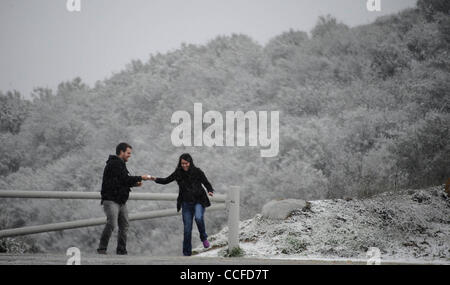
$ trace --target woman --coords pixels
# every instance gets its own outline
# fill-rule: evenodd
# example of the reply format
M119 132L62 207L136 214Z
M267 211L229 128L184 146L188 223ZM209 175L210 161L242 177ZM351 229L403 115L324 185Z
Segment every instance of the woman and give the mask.
M180 156L176 170L169 176L165 178L161 178L151 177L150 179L160 184L167 184L176 180L179 187L179 194L177 200L177 212L181 207L184 227L183 254L185 256L191 256L192 252L192 247L191 242L193 218L194 218L200 234L200 239L206 249L210 246L207 237L205 227L204 216L205 208L211 205L202 184L206 187L209 195L213 196L214 190L202 170L194 165L192 157L187 153L185 153Z

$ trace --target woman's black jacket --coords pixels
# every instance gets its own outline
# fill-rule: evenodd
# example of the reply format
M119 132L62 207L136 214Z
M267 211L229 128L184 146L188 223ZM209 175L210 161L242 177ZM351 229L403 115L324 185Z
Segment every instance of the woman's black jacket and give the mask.
M208 192L214 192L214 190L201 169L196 167L192 167L187 171L180 169L176 169L172 174L165 178L156 178L155 182L161 184L167 184L172 182L176 180L179 187L179 192L177 200L177 211L180 211L182 202L192 202L199 203L205 208L210 206L211 204L207 195L207 194L202 186L202 184L205 186Z

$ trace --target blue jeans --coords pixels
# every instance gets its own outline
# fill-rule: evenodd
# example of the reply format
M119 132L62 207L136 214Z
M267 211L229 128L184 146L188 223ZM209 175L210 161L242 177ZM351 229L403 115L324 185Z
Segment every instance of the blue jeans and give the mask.
M205 227L204 216L205 208L201 204L197 203L182 202L182 215L184 227L183 252L183 256L191 256L192 252L192 245L191 243L193 219L194 217L200 234L200 239L202 242L207 239L207 235L205 231Z

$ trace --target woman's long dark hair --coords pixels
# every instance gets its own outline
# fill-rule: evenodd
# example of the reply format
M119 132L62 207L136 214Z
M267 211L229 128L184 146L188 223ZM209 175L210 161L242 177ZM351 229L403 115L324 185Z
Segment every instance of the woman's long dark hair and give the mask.
M196 167L190 154L188 153L183 153L179 158L179 160L177 166L175 170L176 172L181 173L185 172L181 166L181 161L182 159L190 163L190 165L188 171L187 171L189 175L195 172L196 169L197 171L197 167Z

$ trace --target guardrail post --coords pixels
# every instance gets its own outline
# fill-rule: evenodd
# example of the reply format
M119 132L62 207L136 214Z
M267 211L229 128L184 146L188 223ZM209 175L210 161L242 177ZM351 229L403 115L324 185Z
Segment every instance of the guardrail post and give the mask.
M227 198L228 220L228 250L229 254L233 249L239 248L239 209L240 201L239 188L236 186L231 186L227 194Z

